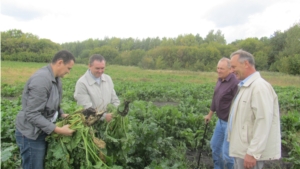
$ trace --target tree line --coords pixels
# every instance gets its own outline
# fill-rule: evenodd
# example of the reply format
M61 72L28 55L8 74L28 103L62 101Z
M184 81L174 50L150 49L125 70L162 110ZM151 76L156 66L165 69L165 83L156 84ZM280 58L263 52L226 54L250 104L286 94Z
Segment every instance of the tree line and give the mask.
M26 62L50 62L51 58L58 50L65 49L73 53L76 58L76 62L87 64L89 57L93 54L100 54L104 56L109 64L115 64L129 66L138 66L145 69L166 69L181 70L204 71L214 71L218 60L223 57L228 57L234 50L243 49L253 54L256 62L255 65L257 70L272 71L287 73L295 75L300 74L300 22L295 24L283 32L277 30L269 37L258 38L254 37L235 41L227 44L223 34L220 30L215 31L211 30L204 38L197 34L195 35L191 34L181 35L175 38L160 37L142 39L107 37L103 39L89 39L81 41L58 44L46 39L41 39L37 36L30 33L24 33L20 30L15 29L1 32L1 60L19 61Z

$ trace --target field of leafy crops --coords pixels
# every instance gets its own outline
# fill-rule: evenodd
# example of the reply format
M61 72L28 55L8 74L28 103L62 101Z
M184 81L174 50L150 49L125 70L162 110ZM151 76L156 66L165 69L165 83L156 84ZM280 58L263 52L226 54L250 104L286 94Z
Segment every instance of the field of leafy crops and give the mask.
M95 123L92 134L105 141L106 147L101 150L106 157L104 165L108 168L117 168L134 169L147 168L151 169L180 168L184 169L196 167L205 125L203 118L209 111L211 100L216 79L215 73L168 71L159 71L143 70L133 67L126 67L109 65L106 71L112 78L115 84L115 89L122 102L127 99L128 93L135 96L130 104L128 116L123 117L123 127L116 127L116 129L126 129L122 135L107 135L108 123ZM2 62L1 105L1 168L17 168L21 162L18 148L15 143L14 130L14 123L15 117L21 107L21 92L27 78L37 69L44 65L31 63ZM300 168L300 162L300 89L294 85L279 86L275 84L274 88L278 95L280 104L281 113L283 153L283 159L274 164L266 165L272 168ZM46 169L63 168L77 169L86 168L103 168L104 164L99 160L95 162L88 162L92 155L86 155L84 147L88 146L87 142L79 142L75 134L72 139L63 139L61 144L49 144L46 162ZM79 109L73 97L74 87L77 80L87 70L85 65L76 65L68 76L63 79L63 87L64 91L62 107L66 113L72 114ZM202 168L212 168L212 162L209 145L216 118L214 117L208 128L205 144L201 151L203 155L200 164ZM13 72L18 70L21 64L22 69L30 68L26 75L15 79L16 83L11 81L8 70ZM64 146L65 142L73 145L78 147ZM82 133L78 128L77 133ZM58 141L52 139L51 142Z

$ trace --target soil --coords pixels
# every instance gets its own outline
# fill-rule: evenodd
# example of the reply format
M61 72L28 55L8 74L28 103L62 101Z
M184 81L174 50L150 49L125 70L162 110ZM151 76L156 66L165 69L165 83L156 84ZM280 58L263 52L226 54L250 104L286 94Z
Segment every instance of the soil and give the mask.
M212 169L214 168L211 152L209 149L209 151L205 150L202 150L200 161L199 160L200 149L196 149L192 150L187 150L186 155L186 157L191 167L190 169ZM288 152L283 146L282 148L282 158L280 159L278 160L269 161L265 161L263 169L289 169L291 168L291 164L287 162L286 162L282 159L283 158L289 157L288 156ZM157 107L161 107L167 105L177 106L179 104L176 102L153 102ZM199 166L198 168L197 168L198 164Z
M283 159L282 158L279 160L269 161L265 161L263 169L289 169L291 168L291 164L287 162L283 161ZM213 161L211 156L211 152L204 152L206 151L202 152L199 164L199 169L213 169ZM199 154L200 150L199 149L197 150L188 150L186 153L186 157L189 162L191 167L190 169L197 169L199 158ZM289 157L288 156L287 151L284 150L286 149L282 149L282 157Z

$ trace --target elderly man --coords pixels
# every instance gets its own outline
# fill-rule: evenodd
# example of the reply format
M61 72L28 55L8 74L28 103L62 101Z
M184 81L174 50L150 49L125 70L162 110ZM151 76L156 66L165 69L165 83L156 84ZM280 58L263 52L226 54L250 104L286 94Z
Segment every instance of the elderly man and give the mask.
M243 50L239 50L231 54L231 62L232 70L236 77L241 81L239 84L240 88L238 93L232 103L229 117L228 128L228 139L230 143L229 155L235 158L235 169L242 169L247 168L262 169L265 160L273 160L281 158L281 143L280 122L279 105L277 96L271 85L262 78L255 68L255 64L253 55Z
M225 169L223 168L233 169L234 159L231 157L229 157L228 148L229 150L229 144L227 140L227 124L228 118L231 102L235 95L237 91L238 87L237 85L239 82L231 71L230 59L226 58L223 58L219 60L217 67L218 79L215 89L209 114L205 116L205 122L209 122L214 112L216 112L218 119L211 141L212 155L215 169Z

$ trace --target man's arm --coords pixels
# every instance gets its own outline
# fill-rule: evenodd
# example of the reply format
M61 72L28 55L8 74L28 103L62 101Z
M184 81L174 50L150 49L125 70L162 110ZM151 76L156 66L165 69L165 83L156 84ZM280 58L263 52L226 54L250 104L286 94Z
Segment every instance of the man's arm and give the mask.
M210 110L208 114L208 116L207 114L204 118L206 123L210 122L210 121L212 117L214 112L211 110Z
M50 92L52 84L48 80L43 77L37 77L39 76L32 78L30 83L28 85L28 96L26 101L25 116L28 121L33 125L39 128L48 134L50 134L55 128L55 124L54 124L47 119L42 115L41 111L43 111L47 102L48 98L48 93Z

